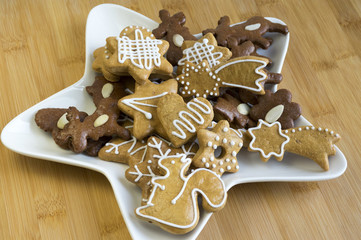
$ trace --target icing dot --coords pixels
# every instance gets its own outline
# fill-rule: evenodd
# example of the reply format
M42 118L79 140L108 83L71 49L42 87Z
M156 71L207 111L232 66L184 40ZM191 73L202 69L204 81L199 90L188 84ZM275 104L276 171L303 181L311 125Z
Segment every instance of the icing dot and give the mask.
M212 76L214 74L211 72L209 72L209 76Z
M150 164L152 163L152 160L150 160L146 161Z
M308 130L309 130L309 129L308 125L305 129Z
M214 159L214 156L211 156L210 159L210 161L214 161L215 157Z
M108 59L109 59L109 55L106 55L105 58Z
M286 133L288 133L288 130L283 131Z
M214 93L212 92L210 92L211 97Z
M231 146L234 146L235 144L236 143L232 140L230 143Z
M298 128L298 131L302 131L302 128Z
M330 134L333 135L334 133L334 131L331 131Z
M330 131L326 128L325 131L326 132Z
M225 143L227 143L227 139L225 137L222 142Z
M216 76L214 75L211 77L214 79L216 79Z
M216 164L212 164L212 168L215 168L216 166Z
M217 135L215 138L216 141L219 141L220 139L219 135L218 137Z
M178 82L180 80L178 76L176 79Z
M240 147L244 146L243 145L243 143L241 142L237 145Z
M208 68L205 69L207 73L208 72L211 70Z
M204 62L202 62L202 67L206 67L206 63Z
M229 130L226 126L224 129L223 127L223 132L227 132Z
M335 135L337 138L341 136L338 134Z
M195 69L193 65L191 68L193 71Z
M184 76L181 76L182 79L184 79Z
M197 73L198 71L198 69L193 70Z
M209 163L205 163L205 167L208 168L209 168Z
M186 64L187 69L189 66L189 64ZM189 71L189 70L190 69L186 70Z
M185 94L187 93L184 91L182 91L183 96Z
M224 161L229 162L230 162L230 159L228 158Z
M154 35L152 34L149 36L154 37Z
M218 89L215 87L212 89L215 91Z
M183 86L185 82L183 81L181 81L181 83ZM178 77L178 79L179 79L179 78Z
M218 83L220 80L220 78L217 78Z
M295 133L295 129L290 130L293 132L291 133Z
M236 159L232 159L232 163L234 164L238 161Z
M196 93L196 90L194 89L193 88L192 93Z
M210 147L213 145L211 141L210 140L207 144L209 148Z
M227 170L231 170L231 166L227 166Z
M190 75L187 73L184 75L187 77Z
M318 131L321 131L323 129L320 127L319 126Z
M223 165L223 161L220 161L219 164L221 167Z
M198 69L201 69L201 66L198 66ZM203 65L203 64L202 63L202 65ZM205 64L204 63L204 65L205 65Z
M189 82L185 82L187 83L185 84L189 86L191 84Z
M217 149L218 146L215 144L213 145L213 149Z
M215 94L214 92L214 96L217 96L218 95L217 91Z
M197 92L196 97L199 97L201 95L198 93Z
M188 86L185 86L184 89L187 90L188 90Z
M232 151L232 156L234 156L234 158L237 154L237 152L236 151Z
M218 83L215 83L215 86L218 86Z
M238 169L239 169L239 168L238 164L235 168Z
M203 97L206 98L208 96L205 94L203 94Z
M315 127L313 126L310 128L313 130L315 130Z
M209 93L209 90L204 91L207 93Z
M105 49L104 53L108 53L107 49L106 51Z
M175 164L175 161L173 160L172 159L171 164Z
M204 163L206 162L206 158L204 157L200 160Z
M218 170L222 173L225 171L223 170L225 169L221 168Z

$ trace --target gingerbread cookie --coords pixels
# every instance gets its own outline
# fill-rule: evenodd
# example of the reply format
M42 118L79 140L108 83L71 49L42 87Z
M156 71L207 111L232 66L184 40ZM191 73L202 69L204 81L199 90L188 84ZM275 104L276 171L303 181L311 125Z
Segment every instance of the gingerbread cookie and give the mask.
M165 135L165 131L159 121L157 113L157 104L162 98L168 94L177 92L177 82L172 79L163 82L160 84L155 84L150 82L143 85L137 86L134 94L129 95L123 98L118 101L118 108L126 114L130 116L134 119L133 135L140 140L156 131L159 134L163 136Z
M183 12L179 12L171 16L167 10L164 9L159 11L159 16L162 21L157 28L152 30L152 32L157 39L161 39L165 38L169 43L169 48L166 57L169 62L173 65L177 65L179 60L181 59L183 55L181 47L184 41L191 40L198 40L190 33L188 28L184 26L186 20L185 16Z
M118 38L112 37L107 38L107 48L103 57L103 63L106 70L115 75L127 75L128 73L134 78L137 83L142 84L148 81L148 79L151 73L166 75L170 75L173 71L173 67L163 56L166 52L169 46L167 41L156 39L149 29L137 26L129 26L122 30Z
M160 175L158 161L163 158L169 155L173 155L184 154L187 156L194 156L196 151L198 150L198 145L194 142L184 145L180 148L176 148L172 147L170 142L160 138L152 136L148 140L146 146L147 147L145 156L143 156L139 162L139 159L133 158L129 160L129 167L126 171L125 175L128 180L138 185L142 190L142 205L148 201L149 194L152 187L151 182L152 177Z
M225 172L237 172L239 168L237 160L237 154L242 147L243 143L242 139L239 134L231 130L229 124L226 120L222 120L211 130L204 129L200 129L197 133L199 144L199 149L191 162L197 167L207 168L213 171L219 175L221 175ZM216 151L218 148L220 151Z
M110 72L105 68L104 64L106 57L107 52L108 54L107 46L103 47L101 47L95 50L93 54L94 58L94 60L92 64L92 68L97 72L102 73L107 80L111 82L116 82L120 80L121 78L121 76L115 74Z
M231 52L227 48L223 47L218 47L216 40L212 34L207 34L200 39L196 41L185 41L182 46L183 52L183 56L178 62L178 68L177 72L182 73L187 61L196 65L201 63L204 59L208 62L210 69L224 61L228 60L231 56Z
M264 82L267 78L267 73L262 69L268 64L267 59L247 56L249 57L246 57L235 58L217 65L211 69L206 60L197 65L187 62L185 66L185 72L175 78L180 84L180 94L184 97L196 96L195 97L201 96L205 98L209 96L219 96L219 87L228 87L243 88L259 94L264 94Z
M217 211L223 208L227 198L227 194L225 186L223 182L219 176L210 170L202 168L194 170L190 175L185 175L191 163L191 159L187 158L183 153L176 156L168 156L159 160L159 165L162 176L153 177L151 181L153 186L152 191L146 205L139 207L135 210L136 215L140 218L157 225L166 231L177 234L184 234L195 228L199 219L198 195L202 196L202 206L207 211Z
M281 130L281 126L279 122L275 122L270 124L262 120L259 120L258 126L254 128L248 129L248 133L252 140L251 141L248 147L249 151L259 152L262 160L267 161L271 156L275 156L278 161L282 161L285 150L311 159L318 164L325 170L329 170L328 156L336 154L334 144L340 140L340 135L326 128L307 126L299 127L283 130Z
M87 146L87 139L91 139L97 141L100 137L116 135L124 139L130 139L130 134L128 130L117 124L117 120L120 113L115 100L111 98L105 98L100 101L98 106L94 113L86 117L82 122L80 118L81 114L75 107L71 107L67 110L66 117L68 123L64 125L64 128L53 135L54 140L59 146L68 148L77 153L83 152Z
M254 105L250 111L249 115L253 120L258 121L258 119L262 119L268 122L268 123L272 123L276 121L280 122L282 129L285 129L294 127L294 120L298 119L301 114L301 109L300 105L292 101L292 95L290 91L286 89L281 89L274 93L268 90L267 89L265 95L257 97L258 104Z
M193 99L186 104L181 96L177 94L168 94L158 101L158 106L157 111L158 117L169 139L175 147L179 147L195 136L197 131L202 128L206 128L211 122L213 118L213 112L211 104L205 99L200 97Z

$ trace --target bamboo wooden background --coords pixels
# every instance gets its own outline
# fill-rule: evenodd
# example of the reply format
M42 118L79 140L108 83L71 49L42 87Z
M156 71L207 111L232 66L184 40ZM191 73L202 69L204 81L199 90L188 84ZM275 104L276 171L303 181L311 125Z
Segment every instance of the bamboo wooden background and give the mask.
M295 101L301 104L304 116L315 125L326 126L340 133L343 138L338 145L348 159L348 168L345 174L337 179L324 182L296 183L258 183L238 185L230 190L227 204L224 210L214 215L200 235L198 239L359 239L361 235L361 170L360 165L361 93L361 0L311 0L305 1L295 0L209 1L180 0L176 1L156 0L113 1L158 21L158 11L164 7L172 12L183 11L187 17L187 25L194 34L206 28L215 26L220 16L229 15L232 22L238 22L255 15L278 17L288 24L291 34L290 46L283 69L284 81L280 87L291 89ZM26 157L10 152L1 143L0 154L0 239L130 239L110 185L105 177L98 173L79 168ZM99 1L50 1L0 0L0 71L1 81L0 124L1 129L14 117L31 106L77 81L82 75L84 68L84 41L86 18L91 8L103 2Z

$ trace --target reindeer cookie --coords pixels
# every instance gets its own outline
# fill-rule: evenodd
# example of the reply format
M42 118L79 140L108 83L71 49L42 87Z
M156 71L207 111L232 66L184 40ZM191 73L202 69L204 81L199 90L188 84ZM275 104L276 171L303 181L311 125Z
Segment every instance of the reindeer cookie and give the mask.
M169 43L169 48L166 56L168 61L174 66L178 64L178 62L183 56L181 47L184 41L189 40L196 41L198 39L190 33L188 28L184 26L185 22L186 22L186 18L183 12L179 12L171 16L167 10L164 9L159 11L159 16L162 21L157 28L152 30L152 32L157 39L165 38Z
M221 175L225 172L237 172L239 168L237 160L237 154L243 146L242 138L238 132L234 131L230 128L229 124L226 120L222 120L216 124L216 125L212 130L200 129L197 133L200 148L197 152L192 161L193 165L197 167L210 169L216 173L216 174ZM217 149L221 150L217 153L216 151Z
M168 94L161 99L158 103L157 113L160 121L169 139L176 148L184 144L189 140L196 135L196 131L202 128L206 128L211 122L213 118L213 110L211 104L205 99L201 97L193 99L185 104L183 99L180 95L176 94Z
M282 161L285 150L311 159L321 166L320 167L327 171L329 169L328 156L337 153L333 145L340 140L340 136L333 131L326 128L307 126L299 127L283 130L281 128L281 124L277 122L270 124L260 119L257 127L248 129L248 133L251 139L248 147L249 151L259 152L262 160L267 161L271 156L275 156L278 161Z
M224 183L219 176L210 170L202 168L197 169L190 174L186 176L186 173L191 163L191 159L187 158L183 153L176 156L168 156L159 160L159 165L162 176L153 177L151 181L153 187L146 205L137 208L135 212L138 217L144 220L155 224L168 232L176 234L184 234L195 228L199 219L198 195L202 195L202 206L207 211L217 211L223 208L227 199L227 195Z

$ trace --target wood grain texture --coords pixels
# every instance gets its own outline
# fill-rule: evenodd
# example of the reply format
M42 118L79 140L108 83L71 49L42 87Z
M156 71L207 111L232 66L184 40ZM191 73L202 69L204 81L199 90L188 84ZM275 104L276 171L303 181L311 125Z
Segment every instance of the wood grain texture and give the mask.
M359 146L361 141L361 70L361 3L357 0L304 1L258 0L244 1L228 0L220 1L166 0L113 1L158 21L158 9L166 8L172 12L183 11L187 17L187 25L193 34L214 26L222 15L229 15L233 24L255 15L278 17L288 24L291 34L290 46L283 69L284 81L280 87L290 89L296 102L302 104L304 116L315 125L326 126L340 133L343 137L338 146L348 159L348 170L340 178L323 182L299 183L255 183L239 185L231 188L225 209L213 216L200 235L198 239L359 239L361 232L361 151ZM93 171L25 157L12 152L0 145L0 239L130 239L110 185L104 176ZM1 129L14 117L31 106L77 81L82 75L84 67L84 47L85 25L88 11L104 1L50 1L0 0L0 62L1 84L0 125Z

